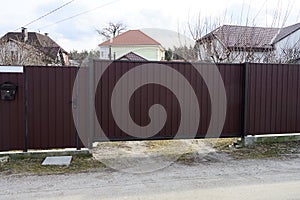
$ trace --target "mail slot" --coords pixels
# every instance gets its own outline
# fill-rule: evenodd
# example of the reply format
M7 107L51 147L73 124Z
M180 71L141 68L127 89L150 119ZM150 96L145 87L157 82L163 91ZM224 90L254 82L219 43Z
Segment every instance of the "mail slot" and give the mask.
M14 100L16 95L17 89L17 85L13 84L15 83L7 82L5 82L0 85L1 96L1 100L10 101Z

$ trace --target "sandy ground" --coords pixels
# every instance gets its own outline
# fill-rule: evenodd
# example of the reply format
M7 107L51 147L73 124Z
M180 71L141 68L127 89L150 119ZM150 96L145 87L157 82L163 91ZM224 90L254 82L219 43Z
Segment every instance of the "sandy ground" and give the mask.
M188 159L190 157L197 162L219 160L226 161L230 159L227 155L218 152L213 148L214 142L210 143L206 142L203 140L171 140L169 141L139 141L117 142L98 143L98 144L93 151L93 155L95 158L111 168L116 170L131 173L144 173L153 172L167 167L175 162L179 159L181 160L185 158ZM185 155L185 157L181 156Z
M104 169L100 171L91 173L67 174L57 175L27 176L13 175L0 177L0 199L68 199L72 200L83 199L118 199L122 200L129 199L203 199L207 200L212 199L275 199L293 200L300 199L300 157L280 159L234 160L225 155L219 154L209 147L201 145L203 148L194 154L199 157L195 162L187 164L182 162L166 160L170 162L162 168L157 169L156 165L152 168L151 163L159 162L166 164L165 160L169 158L156 155L164 150L159 150L151 144L141 144L137 147L133 142L125 145L120 144L117 152L112 151L108 154L112 147L104 150L106 147L100 146L95 154L98 159L104 159L115 168ZM146 166L149 172L142 172L138 166L140 164ZM152 148L155 153L148 153L144 154L145 148ZM131 157L129 152L135 152ZM138 170L137 173L132 173L133 170ZM181 147L179 143L175 146ZM132 151L132 147L137 149ZM127 166L130 170L125 170ZM116 168L122 168L117 171ZM135 162L139 164L132 164Z

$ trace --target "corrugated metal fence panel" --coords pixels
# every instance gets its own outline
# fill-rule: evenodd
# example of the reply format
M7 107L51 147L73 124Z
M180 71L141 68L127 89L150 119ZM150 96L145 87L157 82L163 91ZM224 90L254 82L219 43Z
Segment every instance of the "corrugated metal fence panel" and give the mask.
M300 132L300 122L299 124L300 116L300 72L299 65L267 64L250 64L249 83L249 98L248 117L249 119L247 131L250 134L291 133Z
M73 86L76 76L76 68L70 67L47 67L43 66L41 67L36 66L32 67L26 67L26 72L28 83L28 148L31 149L65 148L70 147L76 147L76 130L73 119L72 112L72 92Z
M242 69L243 65L241 64L220 64L218 65L220 72L220 73L223 79L226 92L227 102L227 109L226 118L222 134L221 136L224 137L234 136L239 137L241 136L242 129L241 125L242 121L241 114L242 116L243 107L242 103L243 95L243 83L242 85L243 76Z
M163 106L167 113L167 120L163 128L154 136L147 139L164 139L173 138L176 134L180 125L181 113L181 109L186 109L180 107L179 101L171 90L161 85L153 83L142 86L135 91L130 100L129 109L130 115L135 123L141 126L145 126L150 123L150 119L148 115L149 109L153 104L159 104ZM95 105L99 123L107 137L111 140L123 140L140 139L146 136L142 132L139 139L131 136L122 131L114 119L111 109L111 105L114 106L122 102L111 102L112 93L115 88L116 84L120 79L125 74L136 67L147 63L116 61L108 66L101 76L97 89ZM227 93L228 105L227 116L222 137L231 136L241 136L241 115L242 83L241 65L219 65L218 67L225 83L225 88ZM192 87L197 97L200 110L200 120L196 138L205 138L211 115L211 103L210 98L206 84L201 76L194 67L201 67L208 72L212 65L196 64L193 66L189 63L164 62L160 63L154 62L146 65L153 66L160 64L166 65L183 75ZM177 80L177 76L173 77L169 74L166 74L162 72L157 74L151 73L147 74L146 77L139 77L139 74L135 74L132 80L128 80L128 82L122 86L122 92L128 92L128 87L133 84L139 78L152 80L154 75L159 77L159 79L164 79L170 82ZM177 88L184 97L184 101L189 102L191 93L187 91L182 90L180 85L177 85ZM96 70L102 71L107 64L102 61L95 61ZM188 130L181 138L191 138ZM97 140L102 140L101 136L96 135ZM195 119L189 116L191 123ZM219 92L217 87L215 93ZM193 104L188 105L193 107ZM121 98L119 101L123 101Z
M14 83L18 86L17 90L16 99L12 101L6 101L0 100L0 151L13 150L23 150L25 147L25 125L24 102L24 73L0 73L0 84L7 81Z

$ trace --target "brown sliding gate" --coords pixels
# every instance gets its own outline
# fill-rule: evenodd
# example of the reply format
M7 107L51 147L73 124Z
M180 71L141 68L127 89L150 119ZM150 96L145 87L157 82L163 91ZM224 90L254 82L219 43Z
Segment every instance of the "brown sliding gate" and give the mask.
M76 78L78 67L62 67L28 66L24 67L24 73L13 73L1 72L0 66L0 84L7 82L15 83L18 87L15 101L0 100L0 151L13 150L64 148L70 147L77 148L83 147L82 140L85 145L91 144L93 141L159 139L187 138L224 137L239 137L251 134L295 133L300 132L300 100L300 65L292 64L219 64L216 68L223 82L209 70L215 65L168 62L135 62L119 61L109 62L94 60L89 68L80 68L78 80ZM127 132L130 128L130 119L136 126L131 130L144 130L134 134ZM217 123L217 129L210 129L212 119ZM226 93L226 100L222 99L222 84ZM218 133L206 134L210 130L222 130ZM152 128L162 127L156 132L151 134ZM226 112L224 118L224 123L219 123L223 118L224 107Z
M94 76L93 80L97 82L97 77L101 76L96 89L95 109L97 114L95 124L99 123L101 128L96 129L93 136L95 141L112 140L123 140L150 139L172 139L176 134L176 138L190 138L219 137L218 133L206 134L208 130L212 116L212 107L211 98L206 83L197 70L197 68L202 69L208 80L212 84L214 94L218 101L221 94L221 90L216 83L219 81L215 75L211 72L212 65L164 62L159 63L155 62L150 63L136 62L115 62L108 66L106 62L94 61ZM242 83L243 69L241 65L219 65L218 67L224 82L227 95L227 102L226 106L223 101L217 103L217 112L214 117L218 118L221 113L222 107L227 107L228 110L223 130L221 137L241 136L242 111L243 87ZM120 124L128 125L128 117L132 118L133 122L142 127L146 126L152 122L149 116L149 110L153 104L159 104L163 106L167 114L166 121L161 130L154 135L148 137L152 129L141 131L133 135L121 129ZM135 91L131 97L128 105L124 105L124 110L117 109L117 115L121 115L128 110L130 115L124 115L117 122L116 118L113 114L112 108L123 103L130 87L143 81L143 79L149 80L149 84L137 86ZM112 96L113 92L117 92L116 85L126 74L144 65L143 69L133 72L129 79L124 81L119 96L121 98L113 99ZM184 88L177 78L181 75L192 88ZM200 119L197 123L194 118L193 111L194 113L197 105L200 111ZM163 117L159 114L153 114L153 122L157 118L163 121ZM158 83L153 83L153 80L160 82L169 82L172 87L163 85ZM182 103L180 103L174 92L176 89L182 98ZM169 68L173 70L173 74L164 71L164 68ZM192 102L192 92L196 95L196 102ZM149 69L153 66L153 72L150 70L143 73L144 69ZM177 134L182 124L184 132L178 133ZM192 129L196 125L196 132L194 133ZM188 110L187 115L182 114L186 110ZM188 119L182 123L183 117Z

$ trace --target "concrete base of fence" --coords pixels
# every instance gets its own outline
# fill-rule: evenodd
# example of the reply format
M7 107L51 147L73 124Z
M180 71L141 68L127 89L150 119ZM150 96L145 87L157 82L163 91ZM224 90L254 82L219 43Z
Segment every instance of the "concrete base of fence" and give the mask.
M68 149L64 149L60 150L34 150L26 152L16 151L6 152L2 152L0 153L0 157L8 156L11 158L31 158L38 157L57 156L69 156L73 155L86 156L92 156L91 151L90 151L87 149L78 150Z
M254 145L258 143L268 143L281 142L296 141L300 141L300 134L298 133L296 134L279 134L261 135L249 136L245 137L242 141L242 145L245 146L249 146Z

